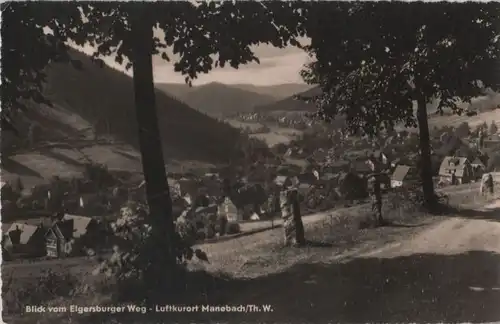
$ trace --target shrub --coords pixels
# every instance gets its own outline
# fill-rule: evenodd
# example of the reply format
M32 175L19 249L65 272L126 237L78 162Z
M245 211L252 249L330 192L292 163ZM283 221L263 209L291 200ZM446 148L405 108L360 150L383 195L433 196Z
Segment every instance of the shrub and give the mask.
M115 177L111 174L106 165L102 164L92 163L86 163L84 167L84 178L92 182L95 186L100 187L106 187L114 185L116 181Z
M67 271L63 273L58 273L51 270L42 272L37 278L29 282L23 282L22 286L18 287L14 287L15 283L13 278L8 279L3 282L2 291L3 306L6 313L20 313L25 311L25 306L32 305L46 305L48 301L61 297L72 297L83 291L78 289L83 287L78 277Z
M207 224L204 230L205 232L205 237L209 239L212 238L213 238L217 235L216 234L215 226L211 224Z
M422 189L420 183L416 182L416 183L408 187L400 188L392 193L387 201L389 209L399 209L406 212L428 211L425 206L425 201ZM434 192L434 203L437 211L448 208L449 202L449 198L446 194L438 192Z
M239 224L235 222L228 222L226 228L226 234L230 235L231 234L235 234L240 233L241 229Z
M218 215L216 230L221 236L226 234L227 224L228 224L228 220L226 216Z
M114 235L118 238L117 243L114 247L112 256L100 264L94 273L103 273L117 284L117 288L113 295L115 299L142 302L150 299L151 295L172 295L172 292L165 291L166 287L157 286L155 291L149 291L146 287L145 282L150 282L150 272L152 267L164 269L165 276L176 276L176 278L183 278L182 273L186 271L186 265L194 256L203 261L208 261L206 255L201 250L192 248L196 241L196 231L189 222L184 221L182 216L177 220L173 245L176 261L173 270L165 257L165 246L158 246L159 242L164 242L164 238L155 237L146 206L135 202L129 202L125 207L121 208L120 215L116 222L111 225ZM175 283L181 287L185 286L178 279ZM163 278L157 278L160 283Z

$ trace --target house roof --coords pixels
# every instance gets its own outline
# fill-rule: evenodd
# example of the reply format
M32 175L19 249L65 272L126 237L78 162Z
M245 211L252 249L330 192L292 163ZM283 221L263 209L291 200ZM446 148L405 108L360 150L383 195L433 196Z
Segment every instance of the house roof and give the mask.
M286 176L280 175L275 178L274 183L279 186L282 186L288 183L293 186L297 186L300 182L297 176Z
M299 183L306 183L311 184L309 183L314 183L317 179L314 173L312 172L305 172L307 173L302 173L297 176Z
M274 182L276 182L274 183L281 186L285 184L287 179L289 178L287 176L279 175L275 178Z
M468 160L467 158L463 157L456 157L448 156L443 159L439 171L439 175L442 176L451 176L452 172L453 174L454 172L457 177L462 177L464 174L465 167Z
M373 172L373 171L367 161L368 160L357 160L352 163L352 168L353 166L354 171L359 172Z
M320 176L320 180L327 181L328 181L338 178L338 174L330 173L325 173L321 175Z
M484 168L484 163L478 158L477 158L470 164L475 165L483 166Z
M264 203L267 199L267 195L263 187L259 184L253 184L249 185L245 185L238 189L237 192L230 197L231 202L238 208L242 208L248 205L255 204L260 204Z
M22 232L21 233L19 244L27 244L30 239L34 234L37 230L38 228L37 226L20 223L12 223L10 227L7 231L7 233L9 233L18 229Z
M195 212L198 214L199 213L217 213L218 207L216 204L212 204L206 207L201 206L196 208Z
M350 163L349 161L345 160L336 160L328 163L325 167L328 168L328 167L333 168L338 168L347 167Z
M2 223L2 234L7 234L11 226L11 224L9 223Z
M404 165L398 165L394 171L391 177L391 180L399 181L403 181L409 172L411 168L410 166Z
M62 222L71 221L72 221L73 225L73 237L77 238L83 235L87 232L88 227L92 220L92 218L84 216L73 215L69 214L65 214L61 220Z

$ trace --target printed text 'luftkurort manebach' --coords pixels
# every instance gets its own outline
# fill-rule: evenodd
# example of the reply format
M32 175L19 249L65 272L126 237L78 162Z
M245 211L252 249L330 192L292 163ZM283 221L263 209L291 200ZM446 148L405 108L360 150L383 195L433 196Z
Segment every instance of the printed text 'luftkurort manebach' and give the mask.
M127 312L132 313L141 313L145 314L150 312L161 313L194 313L198 312L215 313L219 312L224 313L246 313L269 312L273 312L273 307L270 305L265 305L248 304L244 305L157 305L152 307L135 305L111 306L101 306L97 305L91 306L80 306L76 305L64 306L52 306L30 305L25 307L25 313L44 313L44 312L59 313L68 312L80 314L91 313L123 313Z

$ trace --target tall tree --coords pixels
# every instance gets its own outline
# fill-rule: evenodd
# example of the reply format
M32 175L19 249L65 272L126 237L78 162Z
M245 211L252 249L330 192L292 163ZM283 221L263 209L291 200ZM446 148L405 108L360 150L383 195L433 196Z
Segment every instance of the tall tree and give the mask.
M289 44L298 45L294 38L303 34L301 29L303 16L297 4L281 2L247 2L243 3L227 2L202 2L195 4L188 2L124 3L85 3L69 2L52 5L31 2L22 5L14 4L8 12L8 30L9 44L3 44L3 52L15 47L20 58L25 52L34 53L30 45L34 40L42 49L47 40L52 41L42 60L33 55L21 63L16 55L3 56L3 65L11 69L7 75L8 86L2 87L2 96L9 102L22 101L22 97L47 102L40 93L43 77L32 79L32 75L43 75L43 69L50 62L64 59L70 60L65 42L68 38L79 46L90 45L95 49L94 58L100 63L99 56L113 56L118 64L124 64L127 69L133 68L135 98L139 140L146 186L147 199L156 244L152 250L152 257L148 284L153 289L171 284L172 276L165 276L165 272L174 268L175 258L173 251L173 230L172 205L168 188L156 113L152 66L152 55L159 55L166 60L171 60L165 50L169 46L179 58L174 65L176 71L185 75L188 84L200 73L208 73L213 67L224 67L227 63L234 68L253 61L259 62L251 47L264 42L281 48ZM55 36L47 35L43 28L48 26ZM162 38L155 35L153 30L163 33ZM29 72L16 74L16 68Z
M427 104L436 99L440 100L436 111L441 112L446 108L460 115L464 112L459 100L467 102L472 98L481 94L486 86L498 89L498 75L500 12L500 5L496 3L472 3L457 4L444 2L436 3L371 2L329 3L311 3L308 15L307 33L311 40L311 45L307 48L315 62L308 65L301 74L309 84L319 84L324 92L313 99L319 108L319 115L327 119L343 115L347 117L347 123L351 130L359 130L372 135L381 130L391 129L400 124L409 127L418 126L420 135L421 179L426 204L432 206L435 199L432 179Z
M75 31L83 22L78 6L60 2L37 4L26 2L5 2L0 5L2 16L1 32L2 42L1 54L2 60L1 87L2 111L1 118L3 129L17 130L13 124L16 114L25 112L28 108L25 102L32 100L38 103L51 104L42 94L42 89L46 76L43 69L51 62L71 62L75 67L79 67L78 62L72 60L68 54L65 42L69 37L76 37Z
M497 126L495 121L493 119L489 128L489 133L490 135L494 135L497 134L498 130L498 126Z

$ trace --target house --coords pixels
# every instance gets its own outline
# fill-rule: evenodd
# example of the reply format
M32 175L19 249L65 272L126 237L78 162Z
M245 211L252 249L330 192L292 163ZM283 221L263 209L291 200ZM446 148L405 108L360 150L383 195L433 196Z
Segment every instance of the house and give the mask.
M96 245L104 238L99 236L98 225L99 225L93 218L89 217L66 214L45 233L47 257L64 257L80 253L79 249L77 249L75 243L80 243L88 247L91 245Z
M350 167L350 162L345 160L335 160L337 161L332 161L326 165L322 168L322 172L336 173L341 172L348 172Z
M183 196L187 194L189 194L192 196L196 196L198 192L198 188L201 186L197 180L189 178L182 178L178 180L180 191L180 195Z
M196 196L191 195L190 193L186 193L183 197L182 195L182 199L186 202L187 206L192 206L194 202Z
M481 178L483 173L485 172L486 168L485 164L482 161L478 156L477 158L472 161L471 164L474 173L474 177L477 179Z
M231 193L230 197L225 197L219 207L219 214L226 217L230 221L240 221L249 219L253 213L262 214L263 212L261 209L268 199L267 195L264 189L261 185L246 185Z
M300 182L297 176L288 176L278 175L274 180L275 185L280 188L289 187L293 186L293 187L297 186Z
M368 157L369 157L368 162L371 165L375 162L377 161L383 165L384 166L390 165L389 164L390 160L388 154L388 153L379 150L375 150L367 153Z
M44 236L44 229L40 226L25 224L16 222L11 224L9 228L6 231L6 235L10 236L5 239L5 244L12 246L12 252L22 254L28 256L34 257L41 256L45 254Z
M398 165L394 171L391 177L390 184L391 188L393 188L402 187L411 169L411 167L406 165Z
M455 175L456 179L456 184L461 184L468 183L472 180L474 176L472 167L468 159L463 157L448 156L444 158L440 166L439 173L440 183L452 183L453 175Z
M180 195L181 191L181 186L177 180L173 178L167 178L168 186L169 184L169 189L171 194Z
M338 179L339 175L334 173L328 172L323 174L322 174L319 179L319 182L324 184L335 180Z
M203 227L210 223L215 224L218 214L218 207L216 204L212 204L208 206L203 206L197 207L194 211L194 219L196 223L199 226Z
M301 183L297 188L298 194L305 198L309 193L313 187L310 184L306 183Z
M310 185L311 185L317 182L318 180L319 174L313 172L315 171L311 172L304 172L298 175L297 178L298 182L302 184L303 183Z
M241 208L238 207L236 202L229 197L225 197L224 201L222 203L219 207L219 216L226 217L229 222L235 222L242 221L246 218L251 216L252 212L248 207L250 206L245 206Z
M202 180L219 180L219 174L214 172L207 172L209 173L205 173L202 178L204 179Z
M2 228L2 242L1 240L2 248L2 260L8 261L13 259L12 258L13 246L12 241L10 237L7 232L10 226L10 225L7 224L8 228ZM4 227L4 224L2 224L2 227Z
M353 172L357 173L361 175L366 175L372 173L373 173L373 163L367 159L368 160L356 160L351 163L351 172Z
M410 165L412 164L409 158L407 157L402 157L391 160L390 164L390 167L394 169L399 165Z
M185 198L187 197L183 197L176 195L172 197L172 215L174 219L178 218L186 208L187 208L191 205L190 201L188 204L188 199Z
M500 147L500 135L491 135L484 139L482 148L488 149L491 148L496 148Z

